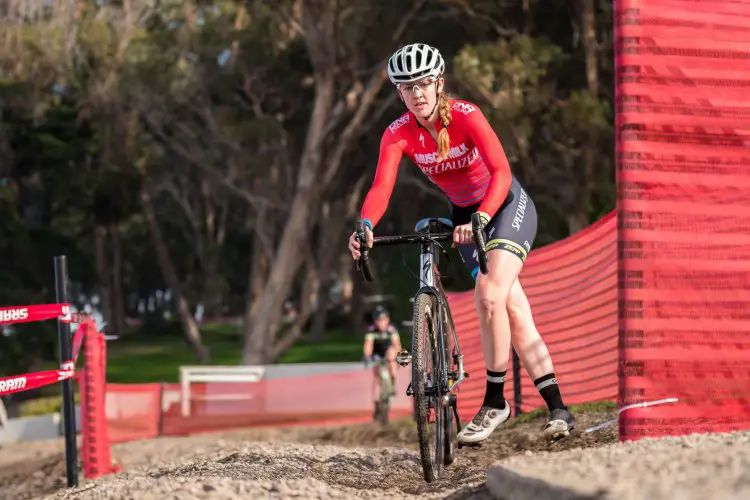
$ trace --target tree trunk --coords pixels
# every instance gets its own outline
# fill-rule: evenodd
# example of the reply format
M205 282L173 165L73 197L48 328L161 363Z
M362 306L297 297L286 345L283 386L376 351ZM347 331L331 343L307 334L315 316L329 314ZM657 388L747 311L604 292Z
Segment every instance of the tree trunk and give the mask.
M308 254L305 271L303 278L300 301L299 302L299 312L297 322L302 329L313 312L318 306L321 284L321 278L323 269L320 262L315 259L312 254Z
M324 340L326 330L328 313L328 309L330 301L328 292L321 295L321 300L313 318L309 337L310 343L319 344Z
M177 273L170 256L160 227L157 219L151 196L146 187L141 192L142 207L146 218L160 269L167 285L171 290L181 323L187 340L195 351L196 361L203 364L209 361L210 351L203 345L200 332L191 310L189 303L183 292L182 286L178 278Z
M205 238L205 261L203 265L203 304L205 308L205 316L211 318L221 317L223 313L223 300L225 289L225 282L219 271L219 263L220 253L225 241L226 229L226 209L222 206L218 211L214 205L215 195L212 184L205 179L201 183L201 190L204 216Z
M299 1L301 26L308 55L314 69L315 97L296 182L296 191L286 218L281 240L274 254L274 262L256 314L246 336L242 359L246 364L263 362L263 352L268 352L268 343L276 336L283 302L287 298L292 283L300 267L299 244L307 240L310 230L309 218L315 202L336 176L344 157L371 117L371 109L386 79L386 72L382 69L374 73L366 84L356 80L347 96L334 107L336 88L335 75L345 66L337 64L340 57L337 18L341 4L325 0ZM404 16L393 34L394 43L400 38L409 21L425 2L418 0L408 14ZM326 141L343 122L347 115L350 119L337 135L324 162ZM354 113L349 116L344 110L352 108L353 103Z
M349 253L346 244L349 235L344 227L345 222L351 219L357 211L365 176L362 176L355 185L347 201L339 201L330 206L323 223L323 238L319 250L319 261L321 265L321 276L326 277L331 276L336 265L343 254L348 257ZM318 343L324 340L328 303L328 295L333 281L329 279L323 282L322 287L323 291L313 323L310 335L311 342Z
M122 256L122 243L120 237L120 229L118 225L112 225L110 228L110 233L112 237L112 243L113 265L112 273L113 279L113 311L112 315L113 321L111 332L121 335L125 334L125 317L126 315L124 301L124 294L122 278L123 267Z
M585 54L587 85L589 93L594 100L598 100L598 81L597 48L594 0L582 0L581 24L582 38ZM600 151L598 130L592 126L588 133L587 143L583 152L583 177L579 185L581 189L577 205L578 217L585 216L585 223L578 230L589 225L589 214L591 210L592 194L594 188L596 163ZM572 227L570 234L573 234Z
M523 34L530 35L532 31L533 19L533 10L531 7L531 0L522 0L523 24Z
M242 359L244 364L261 364L265 361L263 353L267 350L269 340L275 337L279 322L282 305L288 294L295 275L298 271L301 263L299 251L299 244L307 239L309 232L309 218L313 204L317 199L315 186L316 176L320 170L323 152L324 130L334 98L334 79L332 73L319 74L313 113L310 122L297 182L297 189L287 217L280 244L276 250L270 275L260 299L257 310L246 336Z
M94 247L96 268L99 285L100 304L99 306L104 322L111 327L113 326L112 303L112 282L110 273L111 269L108 262L107 255L107 227L97 223L94 228Z
M589 223L588 211L584 212L579 211L579 212L570 213L566 216L569 232L571 235L587 227Z
M223 293L224 285L218 269L218 257L214 248L209 248L206 262L204 263L203 276L203 293L202 293L205 316L207 318L220 318L223 314ZM209 247L213 246L210 242Z

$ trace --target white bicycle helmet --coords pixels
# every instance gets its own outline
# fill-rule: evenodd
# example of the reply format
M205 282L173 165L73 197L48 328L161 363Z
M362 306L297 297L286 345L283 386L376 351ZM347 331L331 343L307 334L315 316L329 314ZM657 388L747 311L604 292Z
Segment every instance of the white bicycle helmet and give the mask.
M411 82L428 76L436 78L442 74L445 68L445 64L443 58L437 49L425 44L419 43L404 46L396 51L390 58L388 64L388 75L390 80L394 85Z

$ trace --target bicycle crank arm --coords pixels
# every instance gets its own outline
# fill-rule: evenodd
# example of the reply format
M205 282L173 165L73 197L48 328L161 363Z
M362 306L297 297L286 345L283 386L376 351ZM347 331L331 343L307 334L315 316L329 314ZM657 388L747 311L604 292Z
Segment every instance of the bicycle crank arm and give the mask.
M396 355L395 359L398 364L402 367L406 367L411 361L412 359L412 355L407 351L409 350L402 350Z

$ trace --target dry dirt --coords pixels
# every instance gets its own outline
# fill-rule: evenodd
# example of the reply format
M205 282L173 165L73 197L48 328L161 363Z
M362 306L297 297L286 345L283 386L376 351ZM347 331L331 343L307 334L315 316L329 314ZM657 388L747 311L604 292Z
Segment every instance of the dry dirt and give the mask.
M480 450L457 449L457 458L439 481L428 485L422 478L414 426L409 420L399 421L384 429L372 424L341 427L239 430L177 438L166 438L113 445L113 459L126 471L92 481L80 476L80 488L66 491L62 440L16 444L0 448L0 498L17 500L32 499L62 500L67 499L229 499L262 498L287 499L389 498L494 499L490 489L499 486L495 475L487 485L487 469L499 462L503 467L500 482L508 480L508 474L534 472L539 479L556 481L571 471L591 483L596 491L576 492L566 489L569 498L603 498L601 489L624 495L605 498L629 498L635 484L650 484L640 478L657 473L659 465L676 472L675 481L682 481L692 468L705 467L711 456L726 456L725 450L743 450L744 459L721 459L709 470L714 483L741 487L742 472L750 471L748 435L739 441L733 436L712 437L712 454L696 461L697 443L684 438L681 446L666 446L667 441L645 441L636 445L617 444L616 425L587 435L583 429L615 417L613 411L578 414L579 428L571 437L553 444L540 439L541 418L515 422L496 432ZM629 467L635 467L639 457L652 457L638 468L639 479L635 481L618 463L630 457ZM671 499L668 489L652 487L647 490L649 499ZM541 494L519 496L506 489L503 498L543 498ZM740 498L736 496L705 496L701 498ZM545 497L561 498L560 491ZM630 490L624 489L618 483L631 484Z

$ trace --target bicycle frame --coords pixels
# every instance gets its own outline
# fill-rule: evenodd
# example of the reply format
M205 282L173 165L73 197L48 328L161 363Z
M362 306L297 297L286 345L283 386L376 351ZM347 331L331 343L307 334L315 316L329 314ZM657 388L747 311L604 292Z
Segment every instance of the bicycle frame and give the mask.
M373 242L374 245L395 245L420 243L420 265L418 274L422 285L415 295L422 293L428 293L435 296L438 310L437 339L437 346L445 346L447 340L444 325L448 325L450 329L450 336L453 340L454 347L453 360L457 365L457 371L456 378L449 388L447 377L450 372L450 366L440 367L445 379L439 381L439 391L447 405L451 394L465 379L463 356L455 329L451 312L447 302L438 267L439 261L439 248L436 242L445 241L452 241L452 233L437 233L433 234L426 232L414 234L376 237ZM399 361L397 355L397 362L404 367L408 362Z
M417 352L416 341L424 342L426 334L432 336L428 340L437 351L433 356L432 372L434 376L430 385L416 379L417 370L425 370L425 352L420 349L406 394L415 398L415 414L423 473L428 483L438 478L443 465L454 463L452 417L460 433L461 425L457 407L457 395L453 392L470 375L464 371L463 357L439 270L440 241L453 241L453 222L440 218L427 218L419 221L415 227L417 234L376 237L372 239L372 244L385 245L420 243L420 256L418 278L421 285L414 297L414 321L420 321L419 325L415 325L415 337L412 342L412 354L405 350L396 354L396 362L403 368L412 362L413 353ZM483 219L478 212L471 215L473 240L476 245L479 269L482 274L487 274L488 270ZM364 221L358 221L355 235L361 251L356 265L367 281L373 281L373 273L368 259L369 247L366 243L366 235ZM429 408L435 408L435 418L439 431L435 436L435 456L429 449L430 434L425 430L429 422ZM428 314L430 304L434 304L437 322L434 330L421 324L423 314ZM449 229L452 232L430 233L430 229L438 231L442 228ZM449 341L453 338L453 351Z
M455 390L465 379L464 373L463 358L460 348L458 337L456 333L450 309L441 280L439 269L439 254L436 250L436 244L432 241L422 242L420 256L420 277L423 286L416 293L431 293L436 299L438 316L437 333L437 346L445 346L453 338L453 349L451 353L454 361L457 365L457 376L449 388L447 377L451 373L450 366L441 367L445 379L440 381L439 389L444 399L445 404L449 403L449 394ZM444 330L445 325L450 328L450 337ZM450 359L446 361L451 365ZM452 234L448 233L451 238Z

